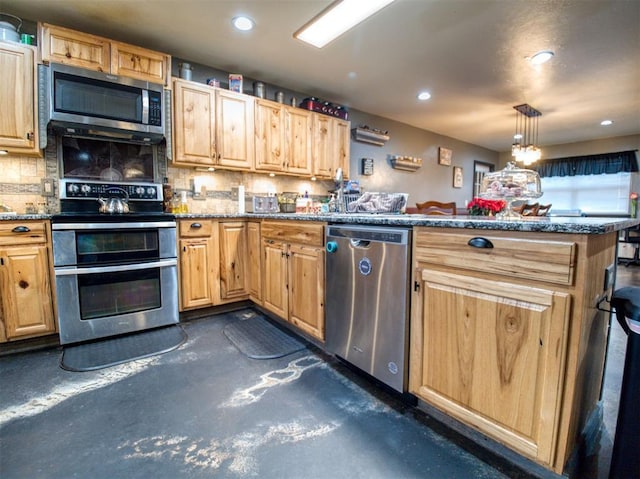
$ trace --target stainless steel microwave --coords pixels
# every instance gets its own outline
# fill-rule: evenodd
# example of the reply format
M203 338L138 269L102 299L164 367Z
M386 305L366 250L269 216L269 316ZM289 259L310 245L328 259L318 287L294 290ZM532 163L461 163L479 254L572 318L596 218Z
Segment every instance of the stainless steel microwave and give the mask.
M51 63L44 71L44 78L40 78L40 94L46 95L47 123L67 135L98 137L153 143L161 141L165 134L164 93L163 85L138 80L60 64Z

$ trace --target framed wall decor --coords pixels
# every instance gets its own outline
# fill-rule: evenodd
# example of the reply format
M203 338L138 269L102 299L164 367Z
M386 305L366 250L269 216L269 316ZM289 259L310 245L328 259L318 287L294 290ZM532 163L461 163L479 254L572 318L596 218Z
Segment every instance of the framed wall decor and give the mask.
M443 147L439 147L439 153L438 160L439 164L448 166L451 165L452 150Z
M461 167L457 167L457 166L453 168L453 187L456 188L462 188L463 186L463 168Z

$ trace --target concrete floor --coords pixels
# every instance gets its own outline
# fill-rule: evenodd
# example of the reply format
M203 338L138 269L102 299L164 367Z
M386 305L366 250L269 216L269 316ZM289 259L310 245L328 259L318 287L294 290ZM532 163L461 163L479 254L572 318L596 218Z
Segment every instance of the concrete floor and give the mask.
M94 372L76 373L59 369L60 350L56 348L0 357L0 475L3 479L44 478L302 478L481 478L528 477L528 474L481 450L363 378L313 347L273 360L251 360L240 353L221 332L229 321L238 320L235 312L183 324L190 339L176 351ZM626 340L618 324L614 323L604 391L604 422L599 447L590 453L581 477L607 478ZM640 266L620 267L617 287L640 284Z

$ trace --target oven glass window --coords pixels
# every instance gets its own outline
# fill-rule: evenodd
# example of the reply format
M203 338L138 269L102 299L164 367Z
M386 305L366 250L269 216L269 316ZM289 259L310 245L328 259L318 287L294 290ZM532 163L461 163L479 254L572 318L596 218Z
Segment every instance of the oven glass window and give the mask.
M145 311L161 307L160 267L146 270L139 270L111 273L102 273L78 276L78 283L81 320L87 320Z
M93 264L135 262L158 259L160 255L159 250L158 229L147 230L143 229L125 230L113 230L83 231L76 231L78 264L86 265Z
M150 182L154 181L154 167L155 147L151 145L143 145L64 136L61 143L62 167L63 178L74 179L83 179L95 181Z

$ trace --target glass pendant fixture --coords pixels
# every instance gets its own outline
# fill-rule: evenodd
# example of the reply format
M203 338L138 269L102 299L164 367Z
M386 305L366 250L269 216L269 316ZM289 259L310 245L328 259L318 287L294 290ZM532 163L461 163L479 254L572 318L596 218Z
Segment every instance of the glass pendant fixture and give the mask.
M526 166L530 165L541 158L541 149L537 146L538 140L538 118L542 116L541 112L527 104L522 104L513 107L516 111L516 129L512 146L512 155L516 161L521 162Z

